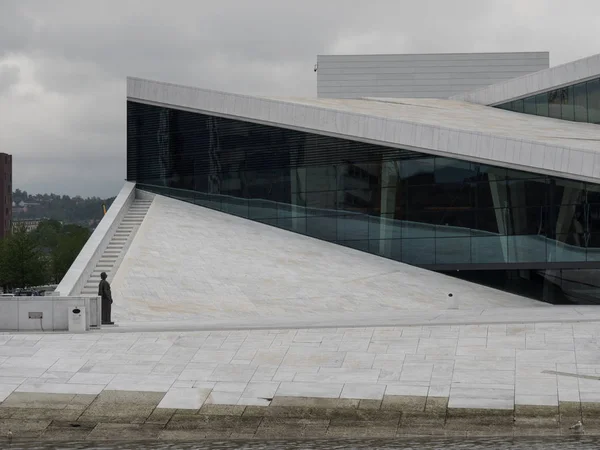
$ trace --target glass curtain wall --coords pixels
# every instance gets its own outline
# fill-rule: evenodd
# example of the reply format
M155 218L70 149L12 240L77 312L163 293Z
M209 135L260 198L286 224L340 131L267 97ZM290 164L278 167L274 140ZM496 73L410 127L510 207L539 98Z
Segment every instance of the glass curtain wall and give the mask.
M499 108L516 112L537 115L572 121L600 124L600 78L557 89L544 93L505 103L497 106Z
M492 264L498 267L516 263L538 267L548 263L600 262L600 186L503 168L269 126L129 102L128 107L127 178L147 190L260 222L411 264L432 268L446 268L458 264L480 267Z

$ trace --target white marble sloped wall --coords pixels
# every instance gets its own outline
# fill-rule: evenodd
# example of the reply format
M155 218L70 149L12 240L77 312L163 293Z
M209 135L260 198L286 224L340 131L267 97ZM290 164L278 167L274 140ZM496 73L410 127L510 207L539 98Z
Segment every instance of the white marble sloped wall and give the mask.
M539 306L539 302L421 269L388 259L162 196L157 196L113 279L114 315L118 321L139 321L182 320L200 317L204 320L287 317L336 317L340 314L383 313L389 311L446 309L448 291L460 296L460 308Z

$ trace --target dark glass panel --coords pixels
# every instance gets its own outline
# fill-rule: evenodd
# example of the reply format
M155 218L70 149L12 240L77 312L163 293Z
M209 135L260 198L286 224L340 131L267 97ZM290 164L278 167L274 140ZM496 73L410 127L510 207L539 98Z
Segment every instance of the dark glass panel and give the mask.
M306 167L306 192L336 191L338 183L337 180L337 168L333 165L324 166Z
M409 211L425 209L435 205L435 201L436 185L434 184L418 185L408 186L407 193L407 210Z
M600 262L600 233L594 233L587 237L586 241L588 245L586 249L586 261Z
M311 211L325 213L328 215L336 215L337 205L337 198L338 194L337 191L328 191L324 192L310 192L304 193L303 197L305 200L305 206Z
M411 211L413 210L407 212L407 220L403 221L402 236L404 238L424 238L428 237L435 238L435 232L440 216L438 212L434 211L420 210L422 211Z
M459 160L441 157L436 157L435 160L434 183L464 183L475 180L478 174L476 165L466 161Z
M560 92L561 92L562 114L561 118L564 120L575 121L575 110L574 87L572 86L561 88Z
M360 214L340 216L337 217L337 241L362 240L369 240L369 216Z
M450 237L446 238L438 238L436 241L436 245L435 264L464 264L471 263L471 238L459 237Z
M531 96L524 99L524 113L533 115L537 114L536 101L535 96Z
M588 122L587 92L586 83L580 83L575 85L574 86L574 109L575 121L582 122Z
M600 124L600 79L595 79L587 82L587 94L588 116L588 121L596 124Z
M338 191L338 209L346 211L367 214L379 213L378 212L381 206L380 203L380 192L378 188L374 189L350 189L343 191Z
M544 236L534 235L516 235L512 236L507 236L508 262L516 263L539 262L546 262L547 256L547 252L546 248L548 241Z
M337 216L330 217L320 216L306 216L306 234L310 236L332 242L337 241Z
M337 173L338 181L337 189L341 190L356 189L375 189L382 185L382 171L386 170L390 173L386 173L387 185L394 185L397 178L396 168L392 165L392 167L386 166L382 167L380 163L348 163L337 166L338 175Z
M557 235L555 240L549 240L547 248L549 262L563 261L565 262L586 261L587 257L587 250L585 247L583 239L577 239L578 243L577 244L568 242L571 236L564 234L566 235Z
M420 265L435 264L435 254L436 240L433 238L423 238L421 239L402 239L402 261L409 264Z
M396 219L391 216L385 215L387 216L368 216L369 224L369 239L400 239L402 236L403 221Z
M471 262L477 264L481 264L500 263L507 262L508 258L507 236L499 236L487 236L471 237Z
M522 99L520 100L516 100L512 102L511 103L511 110L519 113L523 113L524 111L524 100Z
M278 218L278 207L277 203L271 201L258 198L254 198L247 201L248 214L248 218L253 219L265 219Z
M471 235L480 235L499 234L499 228L498 224L502 214L501 215L502 208L497 209L491 208L478 208L480 209L475 209L471 212L472 216L473 224L471 228Z
M428 156L426 157L411 159L402 161L401 170L401 178L406 181L410 185L434 184L434 156Z
M436 230L436 238L462 236L470 236L471 230L476 224L474 212L471 208L449 208L439 210L438 214Z
M561 119L561 90L554 90L548 93L548 116L554 118Z
M406 151L181 111L128 103L127 176L143 189L311 236L414 264L492 263L595 260L595 252L600 252L600 186L555 178L543 175ZM569 118L571 104L576 119L581 87L560 89L561 118ZM587 89L584 83L584 105L588 102ZM532 105L525 99L523 111Z
M540 116L545 116L546 118L549 114L548 101L548 95L549 94L546 93L542 94L536 95L536 114Z
M474 207L476 204L475 197L477 193L477 185L482 183L465 183L463 184L438 184L434 185L434 198L431 199L433 205L438 208L441 207L450 208L458 210L462 210Z
M232 197L228 196L223 196L221 205L221 209L223 212L242 217L247 218L249 217L248 199ZM264 214L270 218L276 218L276 214L271 213L270 215ZM264 218L262 217L256 217L259 218Z

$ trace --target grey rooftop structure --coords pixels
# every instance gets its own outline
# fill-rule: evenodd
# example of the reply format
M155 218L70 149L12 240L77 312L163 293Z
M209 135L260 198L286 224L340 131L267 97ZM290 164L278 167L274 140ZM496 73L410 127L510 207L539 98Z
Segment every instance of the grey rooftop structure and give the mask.
M453 53L431 54L384 54L362 55L318 55L317 60L317 97L338 98L384 97L407 98L445 98L549 68L549 52L507 52L503 53Z

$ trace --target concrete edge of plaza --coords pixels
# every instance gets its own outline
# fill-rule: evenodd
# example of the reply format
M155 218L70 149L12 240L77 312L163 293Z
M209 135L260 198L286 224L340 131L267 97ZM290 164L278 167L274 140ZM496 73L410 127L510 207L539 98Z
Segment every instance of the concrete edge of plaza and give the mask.
M446 397L399 395L386 395L378 399L299 397L274 396L268 406L211 404L207 403L196 409L159 408L165 392L125 391L106 390L97 395L87 394L49 394L14 392L0 406L0 442L6 443L6 433L11 430L13 443L30 440L53 441L67 441L88 440L93 441L176 440L232 438L242 439L343 438L400 438L418 436L453 437L508 436L549 436L600 435L600 403L561 402L553 406L518 405L509 409L452 407ZM582 427L575 426L579 422L583 423Z
M535 94L585 81L597 77L600 72L600 53L588 57L545 69L509 80L498 83L472 91L450 97L451 100L457 100L484 105L495 105L529 96Z

